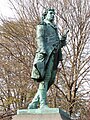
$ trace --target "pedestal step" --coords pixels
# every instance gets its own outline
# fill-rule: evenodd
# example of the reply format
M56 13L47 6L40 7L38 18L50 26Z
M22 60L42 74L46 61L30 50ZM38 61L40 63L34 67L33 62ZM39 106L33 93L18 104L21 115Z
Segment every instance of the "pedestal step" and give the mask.
M48 109L31 109L27 110L27 109L22 110L18 110L17 113L18 114L13 117L13 120L71 120L68 114L62 110L58 108L50 108Z

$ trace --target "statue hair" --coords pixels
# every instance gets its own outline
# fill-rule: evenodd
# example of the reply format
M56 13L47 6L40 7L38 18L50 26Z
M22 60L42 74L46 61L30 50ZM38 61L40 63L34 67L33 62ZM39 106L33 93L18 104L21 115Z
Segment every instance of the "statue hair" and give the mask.
M55 10L52 8L48 8L50 9L46 9L44 13L42 14L41 23L43 23L46 16L48 12L49 11L53 11L55 14Z

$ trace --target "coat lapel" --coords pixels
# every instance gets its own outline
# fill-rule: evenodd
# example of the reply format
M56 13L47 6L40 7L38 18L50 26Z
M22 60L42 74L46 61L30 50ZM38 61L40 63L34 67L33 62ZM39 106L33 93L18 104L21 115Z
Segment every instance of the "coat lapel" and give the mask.
M57 29L57 26L55 24L49 23L48 24L55 29Z
M44 21L47 25L48 24L55 29L57 29L57 26L53 23L52 23L49 21L44 19Z

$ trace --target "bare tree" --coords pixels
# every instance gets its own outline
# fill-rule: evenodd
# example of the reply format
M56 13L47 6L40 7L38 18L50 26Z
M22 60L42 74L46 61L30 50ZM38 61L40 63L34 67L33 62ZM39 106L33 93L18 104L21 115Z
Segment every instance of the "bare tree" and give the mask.
M67 2L69 4L63 4L64 2L67 3L64 0L60 7L62 8L62 12L59 15L59 19L60 17L63 21L62 27L63 29L66 25L66 29L68 28L70 31L68 37L67 45L64 49L63 55L64 54L63 62L61 62L61 66L59 66L63 69L59 68L60 77L58 78L59 83L56 85L55 83L55 85L59 90L62 93L64 100L61 100L65 102L65 105L66 104L64 109L68 109L66 110L69 111L70 115L73 113L77 112L77 113L82 110L85 109L85 105L83 108L83 102L84 104L85 97L87 97L90 91L89 86L88 89L83 86L90 84L90 80L88 76L89 75L90 67L89 61L90 59L89 53L90 51L87 49L89 49L90 29L90 7L89 2L88 0L82 1L83 0L78 1L74 0L67 0ZM81 110L79 109L82 108ZM63 84L65 85L62 85Z
M16 12L16 17L14 21L1 18L1 19L3 23L1 27L1 31L0 33L1 37L0 46L0 51L2 51L0 54L1 55L0 60L1 65L0 72L0 77L3 82L1 84L1 88L0 90L2 94L1 100L5 110L10 109L11 109L13 105L14 110L21 107L26 107L31 98L32 98L33 94L32 88L36 89L37 85L34 84L30 77L34 55L36 48L35 34L36 26L39 23L41 14L45 8L50 7L52 7L56 9L56 22L58 25L60 36L67 29L69 29L69 33L67 39L67 46L62 50L63 52L63 61L59 64L56 79L54 86L52 86L48 93L49 98L48 99L49 102L51 107L58 107L62 108L74 116L76 115L80 116L85 114L86 109L86 105L88 100L88 96L90 91L90 84L89 82L90 80L88 76L89 74L90 69L90 65L89 61L90 59L89 52L90 26L90 5L88 0L45 0L47 1L39 0L25 0L27 1L19 0L14 0L14 2L10 1L10 2ZM83 87L87 85L88 87Z
M18 18L13 21L11 19L7 19L1 18L3 25L2 23L0 34L1 39L0 40L0 51L2 51L0 54L0 76L0 90L1 96L0 100L2 104L1 105L1 109L3 108L4 111L8 112L8 110L15 110L18 108L27 107L28 101L29 103L31 99L33 96L34 91L35 93L36 87L37 87L31 79L31 71L34 54L36 48L35 37L35 27L38 21L38 19L34 17L32 19L26 18L24 11L23 12L20 5L20 11L18 10L16 10ZM34 6L33 3L31 4L32 8L33 9ZM32 92L32 88L34 89ZM29 10L28 13L30 14ZM33 11L30 12L33 14L35 14L31 12Z

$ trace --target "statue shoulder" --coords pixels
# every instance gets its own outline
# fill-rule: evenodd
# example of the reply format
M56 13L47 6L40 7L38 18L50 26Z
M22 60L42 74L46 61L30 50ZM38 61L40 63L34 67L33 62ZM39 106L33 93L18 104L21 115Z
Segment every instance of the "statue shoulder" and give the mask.
M37 25L37 30L43 31L44 30L45 30L46 23L44 22Z
M46 22L43 21L38 24L46 26L47 25Z

